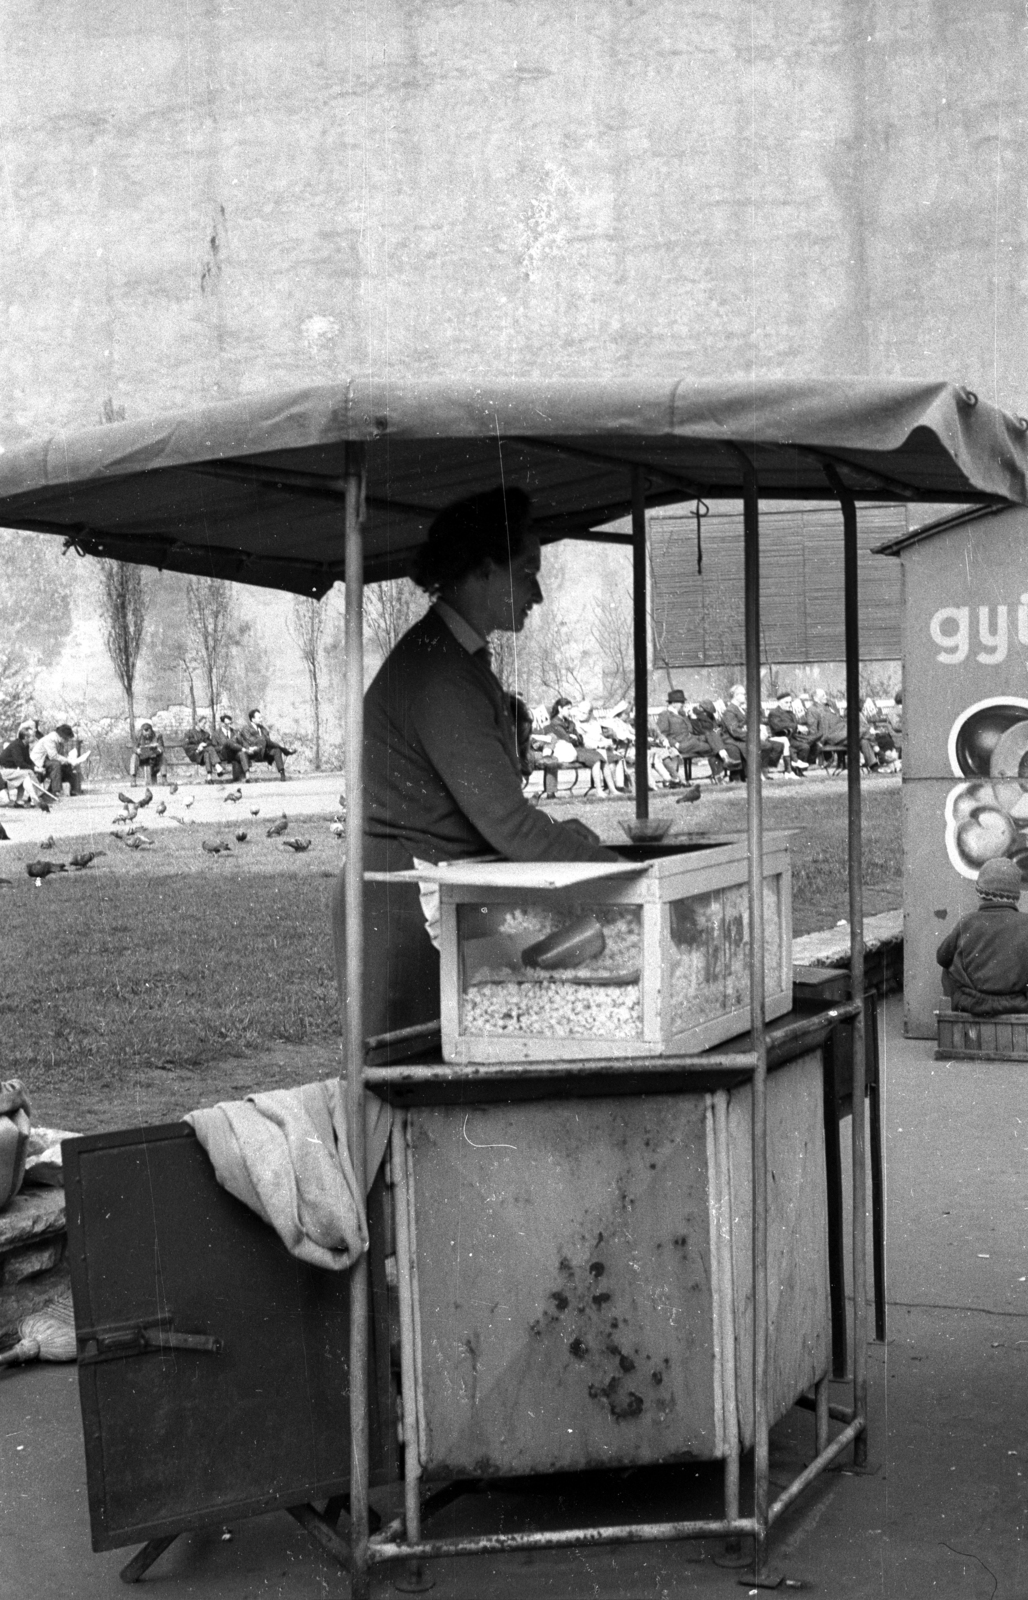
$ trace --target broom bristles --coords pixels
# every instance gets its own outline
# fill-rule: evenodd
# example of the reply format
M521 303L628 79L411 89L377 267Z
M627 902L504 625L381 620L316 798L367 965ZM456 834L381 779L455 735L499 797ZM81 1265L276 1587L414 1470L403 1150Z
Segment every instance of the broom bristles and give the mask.
M18 1325L19 1341L12 1348L0 1354L0 1366L25 1363L37 1359L56 1362L75 1360L77 1355L73 1309L70 1295L63 1295L38 1310L26 1315Z

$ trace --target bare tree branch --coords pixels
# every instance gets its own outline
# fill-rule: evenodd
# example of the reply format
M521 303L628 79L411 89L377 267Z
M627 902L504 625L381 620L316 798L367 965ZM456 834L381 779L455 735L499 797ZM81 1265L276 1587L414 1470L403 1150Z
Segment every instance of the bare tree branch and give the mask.
M0 729L5 730L1 737L7 738L6 730L13 730L22 719L32 688L32 676L22 648L17 642L0 642Z
M235 596L229 583L219 579L194 577L189 579L186 588L186 604L187 624L194 654L207 688L212 724L216 719L223 683L228 670L231 650L234 642Z
M316 771L321 771L320 711L320 684L323 638L326 622L326 613L318 600L296 595L293 601L292 613L287 625L304 663L310 689L313 720L313 764Z
M404 578L370 585L364 590L364 619L366 635L383 660L403 635L424 613L428 604L427 596L409 579Z
M135 564L103 559L100 563L99 605L105 646L126 699L130 737L135 742L134 687L137 667L145 629L148 605L148 593L141 568Z
M634 637L631 611L625 591L618 589L599 597L593 604L592 634L600 660L604 704L610 706L622 700L633 698L634 670Z

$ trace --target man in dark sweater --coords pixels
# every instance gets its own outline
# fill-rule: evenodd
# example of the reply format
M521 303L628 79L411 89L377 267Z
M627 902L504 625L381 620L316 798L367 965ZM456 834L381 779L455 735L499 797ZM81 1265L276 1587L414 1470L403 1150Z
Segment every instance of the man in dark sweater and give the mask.
M451 506L434 519L412 575L434 603L391 652L365 695L365 862L368 870L391 871L492 854L516 861L614 859L588 828L574 819L558 823L526 801L510 696L492 672L486 640L493 631L520 632L531 608L543 600L539 585L540 543L530 528L530 504L523 491L497 489ZM438 955L425 924L431 916L431 892L410 884L370 883L365 890L365 1028L369 1036L415 1025L439 1015ZM340 902L337 894L337 951L342 950Z
M963 917L937 947L937 961L943 969L943 987L954 1009L983 1017L1028 1010L1028 918L1019 913L1018 904L1022 886L1020 871L1013 862L1005 858L987 861L981 869L975 887L981 903L980 909Z
M41 792L41 787L35 778L30 751L35 735L35 726L31 720L26 720L19 728L17 736L0 749L0 782L6 785L11 803L19 807L28 804L36 793Z

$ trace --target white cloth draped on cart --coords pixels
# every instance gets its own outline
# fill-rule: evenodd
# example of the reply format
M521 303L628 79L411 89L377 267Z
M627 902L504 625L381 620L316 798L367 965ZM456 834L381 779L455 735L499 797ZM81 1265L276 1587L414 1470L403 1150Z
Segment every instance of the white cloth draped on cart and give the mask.
M330 1270L346 1270L368 1246L364 1196L358 1195L348 1148L344 1093L338 1079L267 1092L191 1112L183 1119L190 1123L211 1160L219 1183L274 1228L290 1252L302 1261ZM373 1095L366 1095L366 1177L369 1190L388 1144L391 1116L390 1107Z

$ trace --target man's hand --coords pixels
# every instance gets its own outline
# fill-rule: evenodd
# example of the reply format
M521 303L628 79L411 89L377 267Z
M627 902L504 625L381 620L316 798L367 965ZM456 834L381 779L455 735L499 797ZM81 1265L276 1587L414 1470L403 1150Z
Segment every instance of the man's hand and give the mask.
M572 818L559 825L591 844L597 845L601 842L597 834L577 818Z

